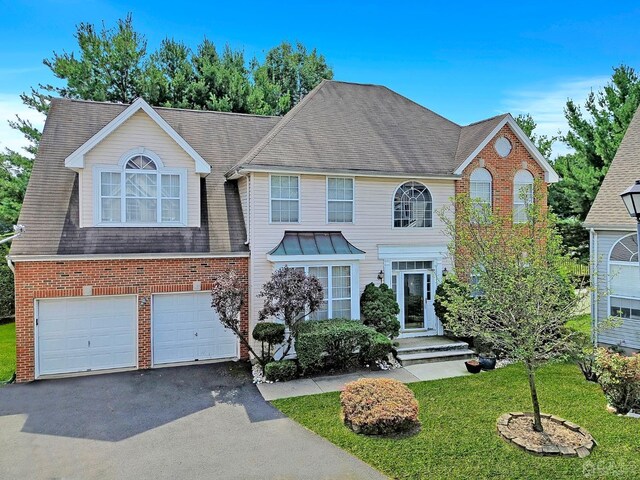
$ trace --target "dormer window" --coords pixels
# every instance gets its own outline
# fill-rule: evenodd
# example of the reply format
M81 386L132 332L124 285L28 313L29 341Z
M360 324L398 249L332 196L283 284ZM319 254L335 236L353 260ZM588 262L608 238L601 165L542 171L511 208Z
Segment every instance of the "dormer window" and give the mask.
M184 171L164 169L159 157L149 152L127 155L121 160L119 169L98 168L97 180L99 178L97 216L99 225L144 226L158 225L167 226L176 226L183 225L186 217L184 210L185 178Z

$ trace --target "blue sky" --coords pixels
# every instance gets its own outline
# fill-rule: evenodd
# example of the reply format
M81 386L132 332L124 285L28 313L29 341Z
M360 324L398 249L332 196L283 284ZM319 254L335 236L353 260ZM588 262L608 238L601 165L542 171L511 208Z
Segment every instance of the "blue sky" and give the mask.
M154 50L165 36L169 36L195 47L205 35L220 46L225 44L244 49L246 57L262 56L267 49L285 40L299 41L324 53L338 80L382 84L459 123L465 124L506 111L532 113L544 134L566 129L561 110L568 97L582 101L591 88L598 89L607 81L613 66L624 63L640 69L640 5L630 1L605 2L401 2L226 2L209 1L202 4L159 0L131 2L101 0L19 1L3 2L0 18L0 146L19 147L21 139L6 127L6 119L19 112L40 123L39 118L24 111L17 95L38 83L56 83L41 60L54 52L73 51L75 47L75 25L82 22L115 24L116 20L132 11L136 29L147 36L149 50ZM564 151L558 144L556 152Z

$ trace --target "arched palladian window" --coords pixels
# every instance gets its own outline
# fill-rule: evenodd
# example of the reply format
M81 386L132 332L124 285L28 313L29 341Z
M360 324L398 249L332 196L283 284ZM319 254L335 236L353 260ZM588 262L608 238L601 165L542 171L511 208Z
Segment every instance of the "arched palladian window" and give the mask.
M526 170L518 170L514 177L513 202L513 223L525 223L527 220L527 208L534 202L533 193L533 189L534 179L532 174Z
M637 234L633 233L618 240L612 248L609 257L609 289L610 315L637 321L640 326L640 274L638 260L638 251Z
M137 225L160 224L180 224L184 221L182 217L183 197L182 175L178 172L164 169L158 157L150 153L135 153L125 158L121 163L122 167L118 170L109 170L105 169L100 172L99 197L99 224L124 224Z
M470 177L470 193L472 201L476 204L485 205L491 208L492 202L492 177L490 172L484 168L477 168L472 173Z
M411 181L403 184L397 188L394 197L394 227L400 228L411 227L432 227L432 198L430 193L426 186L417 182Z

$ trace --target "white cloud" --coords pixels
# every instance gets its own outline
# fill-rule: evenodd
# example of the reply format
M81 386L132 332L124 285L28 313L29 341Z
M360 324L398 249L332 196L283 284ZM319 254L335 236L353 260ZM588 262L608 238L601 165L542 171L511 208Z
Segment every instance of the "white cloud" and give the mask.
M534 88L508 92L503 104L504 108L515 116L521 113L530 113L537 124L535 133L550 136L555 135L560 131L566 134L568 127L564 114L564 109L567 99L571 99L582 106L591 90L597 91L608 82L611 78L602 76L597 77L578 79L552 84L544 88ZM561 142L555 142L552 157L569 152L569 148Z
M24 119L31 121L33 125L40 129L44 126L45 116L25 106L22 102L17 94L8 94L0 93L0 151L4 151L6 147L24 154L27 153L22 149L28 145L28 142L20 132L11 128L8 123L9 120L15 120L17 115Z

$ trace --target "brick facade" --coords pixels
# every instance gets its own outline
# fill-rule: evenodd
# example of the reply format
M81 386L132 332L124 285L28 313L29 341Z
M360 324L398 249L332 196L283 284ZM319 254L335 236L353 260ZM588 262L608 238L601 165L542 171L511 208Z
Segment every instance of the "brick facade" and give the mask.
M491 173L493 184L492 198L494 212L499 212L505 215L511 215L513 207L514 185L514 176L517 171L522 169L527 170L537 179L541 180L541 192L543 205L547 205L547 185L544 181L544 171L511 129L509 125L505 125L495 137L489 142L463 171L462 178L456 181L455 191L456 195L470 192L470 175L477 168L482 166ZM512 144L512 150L508 156L504 158L498 155L494 147L495 140L502 136L506 137Z
M193 282L201 282L201 290L208 290L215 275L230 269L236 270L245 282L248 290L248 257L230 257L226 258L140 259L45 261L16 262L15 266L17 359L16 378L18 382L32 381L35 375L34 309L35 299L83 296L83 286L92 286L92 296L102 295L137 294L139 300L143 297L149 298L154 293L182 292L193 291ZM151 368L151 310L149 301L143 302L138 301L138 356L139 368ZM245 334L249 328L247 297L241 315L241 324ZM246 347L240 344L241 359L249 358Z

